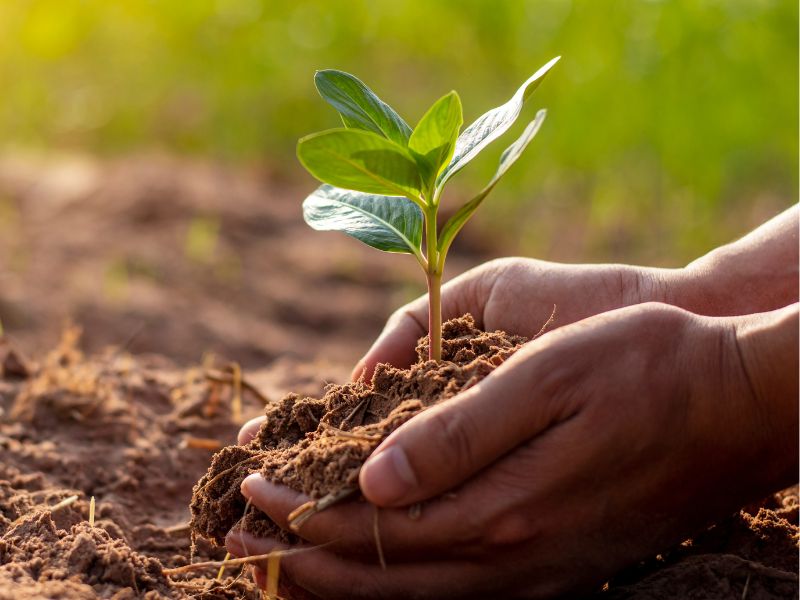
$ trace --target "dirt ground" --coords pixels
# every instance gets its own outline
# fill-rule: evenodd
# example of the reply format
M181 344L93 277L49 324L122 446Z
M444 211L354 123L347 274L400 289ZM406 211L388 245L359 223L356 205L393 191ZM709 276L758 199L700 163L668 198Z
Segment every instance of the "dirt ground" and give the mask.
M217 567L182 573L167 570L223 557L225 552L202 541L192 557L188 524L192 486L206 472L215 449L233 443L239 424L290 392L321 397L326 382L344 381L351 365L373 339L392 308L421 292L414 262L365 250L342 235L313 233L302 222L299 206L304 190L271 173L159 156L100 161L84 157L0 156L0 316L6 335L0 346L0 598L259 598L259 592L238 567L229 569L217 580ZM797 598L798 496L795 488L748 507L690 540L623 573L596 594L598 598ZM450 265L457 271L488 257L473 251L468 236ZM96 497L95 525L89 525L89 498ZM234 414L238 388L242 399L242 414Z

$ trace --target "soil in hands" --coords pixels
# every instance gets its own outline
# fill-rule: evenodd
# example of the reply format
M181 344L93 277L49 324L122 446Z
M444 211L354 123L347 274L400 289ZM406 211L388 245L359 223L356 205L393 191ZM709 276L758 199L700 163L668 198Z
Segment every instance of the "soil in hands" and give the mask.
M207 474L196 484L191 506L193 534L221 545L227 532L235 526L258 536L271 536L291 544L300 540L292 533L281 529L264 514L246 503L239 490L243 478L258 471L269 480L303 493L321 502L358 497L358 473L364 461L385 437L410 418L436 403L443 402L480 381L513 354L526 340L500 332L489 333L476 329L473 319L469 315L446 322L443 328L443 362L428 361L427 337L420 340L417 347L418 361L407 370L379 364L371 383L362 381L329 386L321 399L290 394L266 410L266 420L255 438L245 446L228 446L215 455ZM744 509L672 549L632 567L615 577L593 596L598 599L642 598L655 600L681 598L725 599L730 598L768 599L797 597L798 497L797 488L791 488Z
M525 342L525 338L500 332L485 332L476 328L472 316L466 316L446 322L443 327L443 361L428 361L427 337L417 344L418 361L408 369L399 369L386 364L379 365L371 382L360 381L329 386L321 399L289 394L281 402L267 410L265 422L255 438L247 445L227 447L215 456L208 472L196 485L191 507L193 532L220 545L229 530L237 524L255 535L271 535L287 541L293 540L290 533L280 529L259 510L245 510L245 502L239 491L241 481L251 473L260 472L269 480L286 486L323 502L358 494L358 473L363 463L384 438L401 425L426 408L449 399L483 379Z

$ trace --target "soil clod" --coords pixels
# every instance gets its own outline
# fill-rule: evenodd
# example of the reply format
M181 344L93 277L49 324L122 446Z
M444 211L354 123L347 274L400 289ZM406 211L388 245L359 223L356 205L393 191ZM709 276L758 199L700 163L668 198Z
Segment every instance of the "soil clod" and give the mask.
M267 479L308 495L312 500L297 510L289 520L295 533L310 516L342 500L357 495L359 471L365 460L386 436L415 415L429 407L449 399L487 375L496 367L494 357L508 357L525 342L525 338L500 332L485 332L476 328L473 317L466 315L443 324L443 361L427 361L427 338L420 339L417 349L418 361L406 370L386 364L378 365L371 382L360 381L329 386L323 399L290 395L267 409L265 422L255 438L248 445L225 448L215 456L208 472L197 484L192 503L192 525L196 533L222 545L229 530L240 520L244 503L238 487L249 474L259 472ZM268 531L290 542L290 533L282 531L260 511L254 511L254 516L241 522L243 528L256 527L250 533Z

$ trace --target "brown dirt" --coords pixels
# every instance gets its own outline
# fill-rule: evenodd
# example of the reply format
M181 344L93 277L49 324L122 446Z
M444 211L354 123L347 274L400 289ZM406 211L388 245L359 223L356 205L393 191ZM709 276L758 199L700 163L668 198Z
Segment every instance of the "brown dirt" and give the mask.
M147 156L102 161L86 156L0 155L0 319L5 330L28 354L54 346L67 319L77 321L84 330L83 343L88 352L102 351L107 345L124 345L133 353L158 353L184 366L199 363L204 352L213 352L253 369L280 361L294 371L299 364L311 374L321 365L329 372L331 363L352 365L376 335L393 308L425 292L415 260L367 250L342 234L313 232L303 221L300 204L310 184L295 185L261 167L229 167L206 161ZM451 264L454 271L476 263L454 253ZM315 382L329 374L316 372Z
M233 360L245 367L245 380L271 400L266 411L274 417L258 439L271 459L262 466L273 477L318 497L355 481L359 465L378 440L348 438L346 434L384 435L437 394L450 396L491 366L479 357L470 371L466 354L443 374L421 363L409 371L382 368L378 384L391 391L385 399L361 383L322 388L324 381L344 381L351 365L374 338L390 310L421 291L414 262L363 250L343 236L314 233L302 223L298 203L307 187L297 188L262 169L235 169L205 162L154 156L103 161L82 157L16 156L0 156L0 319L9 338L0 337L0 599L89 598L258 598L253 585L235 569L216 582L214 569L167 577L161 569L224 556L223 550L198 538L194 557L188 528L193 484L207 472L213 452L186 443L203 437L231 445L242 420L264 412L264 401L245 389L242 419L231 418L231 383L213 383L204 377L205 366L230 379L223 369ZM797 598L798 493L795 488L750 506L679 546L619 574L597 598ZM244 508L231 475L227 489L219 481L208 489L235 514ZM465 258L460 246L450 262L454 272L489 257L485 254ZM207 521L203 527L218 541L228 523ZM332 456L334 476L317 477L321 458ZM245 526L270 530L270 524L252 511ZM90 496L98 498L95 527L87 523ZM82 325L84 337L69 328L58 343L68 317ZM56 511L52 507L74 494L78 500ZM197 367L207 350L221 357ZM228 447L222 456L249 452Z
M604 596L610 600L633 598L648 600L664 600L677 598L696 599L716 599L731 598L753 600L789 599L798 597L798 543L800 536L798 525L798 488L794 487L775 494L734 514L674 548L619 575L613 580Z
M186 445L192 438L213 438L225 443L235 438L238 426L230 420L230 385L209 383L201 369L180 370L161 358L138 359L118 350L87 358L77 349L78 332L67 329L62 344L36 364L26 360L2 337L0 343L5 356L0 387L0 598L233 598L258 597L247 578L217 582L208 571L183 580L169 580L162 572L162 568L184 566L191 559L187 503L193 483L206 467L211 452ZM194 559L222 557L220 551L202 543ZM95 527L87 523L90 495L97 498ZM59 502L76 494L78 500L54 511ZM258 410L254 397L246 397L249 414Z
M525 338L498 332L488 333L476 329L472 317L468 316L446 322L443 328L443 363L427 360L427 342L424 337L417 346L418 362L408 369L400 369L387 365L379 365L371 382L358 382L329 386L324 397L320 399L289 394L281 402L266 411L267 418L256 437L248 445L228 447L216 454L208 472L196 485L192 502L192 527L197 534L223 545L226 533L243 518L245 503L239 491L241 481L251 473L260 472L268 479L306 494L315 499L356 491L359 470L366 459L384 438L409 419L431 405L445 401L481 380L525 342ZM262 512L253 510L241 526L256 534L269 532L287 538Z

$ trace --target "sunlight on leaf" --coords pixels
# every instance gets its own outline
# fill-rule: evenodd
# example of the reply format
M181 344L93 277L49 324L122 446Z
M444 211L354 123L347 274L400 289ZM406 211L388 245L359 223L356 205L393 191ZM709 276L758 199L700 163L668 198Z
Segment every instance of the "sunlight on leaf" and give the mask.
M322 231L341 231L374 248L389 252L411 253L419 257L422 237L423 216L419 207L406 198L368 194L323 185L306 198L303 204L303 215L305 220L312 228Z
M367 131L347 129L333 129L304 137L298 142L297 153L300 161L312 175L324 183L360 192L418 197L420 192L420 183L417 166L406 149L387 139Z
M452 160L439 177L436 185L441 188L446 181L468 163L493 141L499 137L508 130L518 117L526 100L539 85L544 77L561 58L557 56L542 67L526 81L522 85L508 102L485 113L464 130L457 140L454 155Z
M315 75L315 84L321 96L339 112L346 127L366 130L383 136L403 146L407 144L412 130L399 115L376 95L366 85L353 75L340 71L330 69L318 71Z

